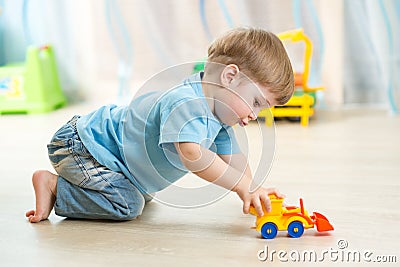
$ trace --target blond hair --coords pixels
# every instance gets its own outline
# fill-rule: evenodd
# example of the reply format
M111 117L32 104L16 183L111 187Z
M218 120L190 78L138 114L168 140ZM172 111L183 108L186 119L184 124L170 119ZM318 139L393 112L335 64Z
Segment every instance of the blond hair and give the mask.
M276 35L270 32L261 29L247 28L236 28L226 33L214 41L208 48L208 62L220 63L225 65L236 64L242 72L255 82L259 83L264 86L270 88L271 93L275 94L275 99L279 105L285 104L290 98L294 91L294 79L293 70L288 56L282 43Z

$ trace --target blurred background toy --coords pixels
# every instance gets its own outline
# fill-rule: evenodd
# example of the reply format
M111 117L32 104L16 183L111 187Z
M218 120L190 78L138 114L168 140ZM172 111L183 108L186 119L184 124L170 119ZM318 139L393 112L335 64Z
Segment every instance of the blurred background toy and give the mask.
M32 46L27 49L26 63L13 63L0 67L0 114L6 114L13 113L21 114L41 113L51 111L60 107L66 104L66 100L62 92L58 76L56 64L53 50L51 46L35 47Z
M309 85L310 67L311 63L313 46L312 42L302 29L297 29L280 33L278 36L284 44L302 42L304 42L303 70L294 70L296 91L290 100L283 106L272 107L271 110L273 117L299 117L301 125L307 126L309 122L309 118L314 114L314 106L316 102L316 92L325 88L323 87L310 87ZM272 117L269 110L263 110L257 115L260 117L264 117L267 125L272 125Z

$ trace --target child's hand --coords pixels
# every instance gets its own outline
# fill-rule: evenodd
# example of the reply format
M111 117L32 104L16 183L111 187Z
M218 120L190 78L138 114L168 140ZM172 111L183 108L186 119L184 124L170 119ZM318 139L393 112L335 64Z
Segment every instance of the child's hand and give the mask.
M271 203L270 199L268 195L273 194L275 194L278 198L282 198L286 197L277 190L278 189L272 188L266 188L260 187L255 191L251 193L249 192L248 188L238 188L235 190L236 192L242 200L243 202L243 212L248 215L250 208L251 204L256 210L259 216L263 216L264 214L262 207L262 203L263 203L267 212L271 212Z

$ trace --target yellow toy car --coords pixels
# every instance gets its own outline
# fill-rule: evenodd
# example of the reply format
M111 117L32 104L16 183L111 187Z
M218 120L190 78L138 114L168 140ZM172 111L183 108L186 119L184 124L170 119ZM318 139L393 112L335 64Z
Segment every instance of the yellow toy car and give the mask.
M256 221L256 230L260 232L263 238L272 239L276 236L278 231L288 231L289 236L296 238L301 237L305 229L316 227L318 232L330 231L334 229L325 216L314 211L312 216L304 209L303 201L300 197L300 207L292 206L283 207L283 198L278 198L274 195L270 195L271 204L272 208L271 212L266 212L264 205L263 207L264 215L259 217L254 207L250 207L250 213L255 216L257 216Z

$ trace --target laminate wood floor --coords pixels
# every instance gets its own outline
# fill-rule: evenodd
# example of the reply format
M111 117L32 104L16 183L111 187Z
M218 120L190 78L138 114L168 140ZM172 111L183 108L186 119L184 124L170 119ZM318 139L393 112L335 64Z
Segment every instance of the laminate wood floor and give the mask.
M265 184L276 187L287 195L286 204L298 204L299 198L303 197L306 210L322 212L336 228L333 232L322 234L313 229L306 230L303 236L297 239L289 238L282 231L274 240L265 240L253 229L255 217L242 214L240 200L232 193L214 204L194 209L180 209L167 206L155 201L150 202L138 219L126 222L72 220L59 217L52 213L49 220L36 224L31 224L25 219L24 212L34 207L34 194L31 184L31 173L37 169L51 169L47 156L46 144L56 129L73 115L90 111L95 106L88 104L64 108L45 115L0 115L0 212L0 266L114 266L267 266L291 263L308 266L315 263L322 266L342 264L353 266L360 256L360 262L369 266L398 266L400 259L399 245L400 235L400 118L378 109L366 109L331 111L319 111L308 127L302 127L297 123L282 121L276 124L276 147L274 163ZM189 176L182 181L188 185L198 183L197 177ZM250 137L250 151L257 150L261 144ZM258 127L254 123L248 126L249 137Z

